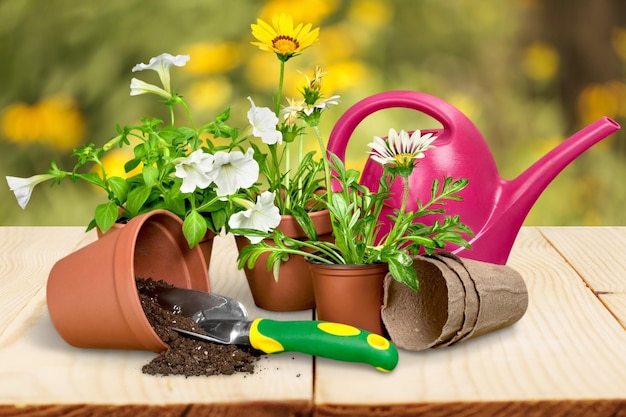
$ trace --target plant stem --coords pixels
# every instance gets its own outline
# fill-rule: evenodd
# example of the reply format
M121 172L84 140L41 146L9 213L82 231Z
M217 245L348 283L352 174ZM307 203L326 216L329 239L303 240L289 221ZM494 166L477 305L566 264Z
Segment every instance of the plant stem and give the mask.
M402 236L394 236L398 233L398 229L401 228L404 230L404 219L406 216L406 209L409 193L409 182L408 177L403 177L403 193L401 207L398 213L398 216L391 230L388 234L383 245L384 246L389 242L394 246Z
M327 190L326 194L327 200L330 204L331 194L331 181L330 168L329 164L328 155L324 145L323 139L319 130L318 126L314 125L313 129L316 135L324 163L325 179ZM332 220L332 214L331 217Z
M280 60L280 68L279 79L278 88L275 106L275 114L278 116L280 112L280 104L282 100L282 93L284 80L285 66L285 62L282 60Z
M298 168L302 162L303 157L304 137L304 132L300 131L299 135L298 148ZM298 201L302 200L301 199L302 191L303 180L302 176L299 176L298 181Z
M187 104L183 101L181 99L181 103L185 110L191 125L193 129L197 131L197 128L193 119L190 109Z
M290 151L291 147L291 143L285 143L284 154L284 167L285 169L284 173L285 201L285 206L287 209L291 209L290 196L291 173L290 172L291 153Z
M171 121L171 125L173 126L175 125L175 121L174 106L170 104L171 105L168 105L170 112Z

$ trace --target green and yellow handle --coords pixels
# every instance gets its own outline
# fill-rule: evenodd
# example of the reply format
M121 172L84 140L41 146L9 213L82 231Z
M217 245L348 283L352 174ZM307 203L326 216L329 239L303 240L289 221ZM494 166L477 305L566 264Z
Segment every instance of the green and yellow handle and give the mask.
M250 344L255 348L269 354L284 352L297 352L337 360L370 364L380 371L389 372L396 367L398 360L398 353L395 347L384 337L349 325L322 321L277 321L269 319L257 318L252 323L249 336Z

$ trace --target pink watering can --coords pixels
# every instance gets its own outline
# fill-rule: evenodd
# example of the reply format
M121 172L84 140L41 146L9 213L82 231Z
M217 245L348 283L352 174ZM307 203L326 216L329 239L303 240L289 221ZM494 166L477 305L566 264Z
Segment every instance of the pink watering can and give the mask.
M504 180L499 175L490 149L475 125L459 110L445 101L427 94L413 91L390 91L373 95L355 104L342 115L334 127L329 138L328 149L344 161L348 142L357 125L369 115L380 110L390 108L408 108L422 112L440 122L443 128L422 130L428 132L433 132L439 137L432 143L436 147L428 151L410 178L410 197L407 210L417 210L416 200L429 201L433 179L450 176L455 179L468 178L470 183L461 193L464 201L447 201L446 213L450 215L460 215L461 221L471 227L475 235L470 241L472 248L468 250L459 247L445 248L460 256L471 259L498 264L505 264L516 237L529 211L545 188L565 167L586 150L620 128L619 124L607 117L603 117L579 131L553 149L513 180ZM368 159L362 171L361 183L376 191L383 171L378 162ZM401 206L402 184L399 179L390 188L393 194L381 216L384 230L389 230L390 222L387 216Z

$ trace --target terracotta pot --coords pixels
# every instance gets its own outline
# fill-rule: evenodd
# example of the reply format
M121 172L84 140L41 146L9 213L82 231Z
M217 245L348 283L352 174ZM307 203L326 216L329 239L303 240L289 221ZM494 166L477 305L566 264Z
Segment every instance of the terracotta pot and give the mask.
M383 280L388 271L387 263L348 265L331 265L310 261L308 263L311 273L314 290L318 320L348 324L384 336L385 332L381 317L381 310L383 299Z
M206 291L210 289L206 265L200 247L189 248L182 232L182 221L169 211L157 210L132 218L124 227L112 233L106 233L99 239L61 259L52 267L47 284L47 302L51 319L58 332L66 342L76 347L149 350L159 352L167 349L167 345L154 332L143 311L136 286L136 278L149 278L166 281L176 286Z
M198 244L200 247L204 256L206 266L207 270L209 269L214 239L216 235L213 231L207 230L206 234ZM96 227L97 235L100 239L104 234L112 233L124 227L126 223L115 223L107 232L103 233L100 229ZM127 222L129 220L123 219Z
M309 269L304 257L292 254L287 262L283 262L280 268L278 281L275 280L272 271L268 271L267 266L268 252L259 257L253 268L243 267L255 304L262 309L273 311L297 311L315 308L315 299ZM332 239L332 227L328 209L309 213L321 241ZM276 227L286 235L293 238L304 238L306 235L293 216L289 215L282 215L280 224ZM236 236L236 242L239 250L251 243L245 236ZM266 244L273 245L273 241L268 239Z

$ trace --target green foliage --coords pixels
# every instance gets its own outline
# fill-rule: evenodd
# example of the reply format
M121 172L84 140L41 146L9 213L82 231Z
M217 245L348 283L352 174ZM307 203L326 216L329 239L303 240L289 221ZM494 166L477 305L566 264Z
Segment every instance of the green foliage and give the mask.
M239 267L254 265L262 253L269 253L267 264L268 270L278 271L278 266L290 255L297 254L316 262L331 264L369 264L382 262L387 263L392 277L417 291L419 287L418 278L413 266L412 256L419 254L422 249L429 253L450 243L465 247L470 247L464 236L474 236L470 228L463 224L458 216L444 216L443 221L436 220L430 225L419 223L418 219L426 215L445 214L443 207L446 200L463 200L459 193L469 184L466 179L454 180L448 177L442 181L434 178L430 200L423 203L418 200L418 210L414 212L404 212L397 209L392 219L394 224L389 232L380 237L380 215L384 202L389 196L389 188L395 178L394 170L386 170L380 182L381 187L377 193L358 183L359 172L347 168L337 156L329 152L333 179L340 184L340 189L319 198L330 211L334 242L316 240L312 222L305 212L298 212L297 220L307 233L309 239L301 240L288 237L278 230L267 233L255 233L255 236L273 240L273 246L264 241L245 247L239 254ZM234 233L245 233L234 229Z

